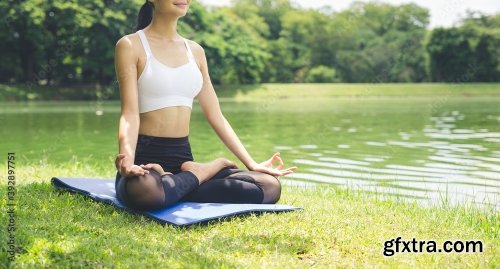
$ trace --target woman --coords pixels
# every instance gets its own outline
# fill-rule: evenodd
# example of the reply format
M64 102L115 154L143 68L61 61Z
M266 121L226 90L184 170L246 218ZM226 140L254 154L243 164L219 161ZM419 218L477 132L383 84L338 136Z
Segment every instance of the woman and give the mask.
M115 162L118 170L116 181L118 199L125 200L127 193L125 183L129 177L145 176L154 163L160 165L162 169L171 173L162 177L169 182L164 187L175 191L181 201L243 203L275 203L280 199L281 187L278 177L292 173L297 167L283 169L283 162L278 152L268 160L258 164L253 160L221 112L218 100L209 76L206 57L203 48L195 42L184 38L177 33L177 20L186 15L190 0L148 0L140 9L136 33L124 36L117 42L115 52L115 65L117 77L120 86L121 106L121 114L119 126L119 154ZM225 145L238 157L248 170L239 169L235 166L225 167L208 180L200 180L194 173L180 169L184 162L193 161L189 140L189 125L193 98L197 98L207 120ZM273 162L278 162L278 167L273 167Z

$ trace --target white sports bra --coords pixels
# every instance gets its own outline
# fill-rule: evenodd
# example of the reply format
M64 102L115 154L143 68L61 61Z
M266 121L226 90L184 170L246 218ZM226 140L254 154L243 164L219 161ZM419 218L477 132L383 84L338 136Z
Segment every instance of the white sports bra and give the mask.
M146 64L143 71L139 77L137 82L138 88L139 112L143 113L171 106L187 106L192 108L193 99L197 96L201 89L203 82L203 77L186 39L183 40L187 49L188 62L178 67L171 67L162 63L154 57L150 48L146 37L143 30L137 30L147 56Z

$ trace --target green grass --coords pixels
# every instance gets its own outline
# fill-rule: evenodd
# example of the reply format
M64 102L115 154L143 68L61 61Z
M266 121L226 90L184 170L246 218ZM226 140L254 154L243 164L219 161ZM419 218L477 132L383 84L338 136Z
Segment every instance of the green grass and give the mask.
M74 166L70 164L55 166L42 163L39 167L30 166L18 169L16 235L18 249L14 267L27 268L64 268L77 267L100 268L264 268L397 267L489 267L494 268L499 266L499 215L491 211L479 210L469 205L423 207L394 198L386 200L375 194L364 194L356 191L339 189L333 186L324 186L308 189L284 185L279 203L300 206L305 209L296 212L255 214L212 222L204 226L198 225L187 228L160 225L143 217L131 215L115 209L109 205L94 202L82 196L54 190L49 181L52 175L100 176L107 167L81 163ZM434 240L440 245L446 240L483 240L484 253L397 253L391 257L383 256L383 242L399 236L404 240ZM0 261L6 261L5 245L3 242ZM7 223L6 214L0 214L1 223ZM5 197L5 181L3 181L1 197ZM6 204L5 199L0 199L0 205L3 210ZM6 234L1 232L0 239L4 242Z

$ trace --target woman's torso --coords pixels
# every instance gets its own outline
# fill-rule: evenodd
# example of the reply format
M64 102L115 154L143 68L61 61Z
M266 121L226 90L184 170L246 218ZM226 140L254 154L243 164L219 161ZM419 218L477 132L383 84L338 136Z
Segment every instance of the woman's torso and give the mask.
M175 72L181 71L185 68L193 68L186 65L194 65L196 68L200 68L194 59L187 59L185 44L183 41L168 41L168 45L165 43L153 41L148 37L147 44L149 48L144 46L139 36L136 32L137 52L139 56L137 64L137 71L138 85L146 79L140 77L146 75L142 73L151 70L153 63L157 69L162 69L161 65L170 66L174 68L166 68L165 72L174 72L172 76L176 76ZM170 106L161 108L146 112L140 113L140 119L139 134L162 137L183 137L189 135L189 127L192 107L180 105L178 106ZM149 57L146 49L149 49ZM138 91L142 90L138 86ZM190 64L189 61L194 61ZM201 71L198 75L201 76ZM195 79L199 79L197 76Z
M189 126L191 113L191 109L187 107L168 107L158 110L140 114L140 119L139 134L161 137L183 137L189 135Z

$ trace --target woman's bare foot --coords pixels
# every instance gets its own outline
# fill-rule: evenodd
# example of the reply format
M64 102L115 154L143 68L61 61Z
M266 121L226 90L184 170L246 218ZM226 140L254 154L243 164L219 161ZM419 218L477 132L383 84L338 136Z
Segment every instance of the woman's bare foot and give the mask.
M220 166L221 164L221 169L224 168L229 168L238 169L238 166L233 162L227 159L223 158L219 158L214 161L215 162L219 162Z
M182 163L181 167L180 167L182 171L186 171L196 169L198 169L199 166L202 165L202 164L191 161L187 161L183 163Z
M190 171L197 176L201 184L209 179L219 171L224 168L238 168L236 164L228 159L222 158L218 158L212 162L206 163L200 163L189 161L184 162L181 166L181 171Z
M233 162L227 159L223 158L217 158L217 159L209 163L200 163L191 161L187 161L182 164L181 167L181 171L185 171L193 169L208 169L211 167L215 166L222 169L226 167L231 168L238 168L236 164Z

